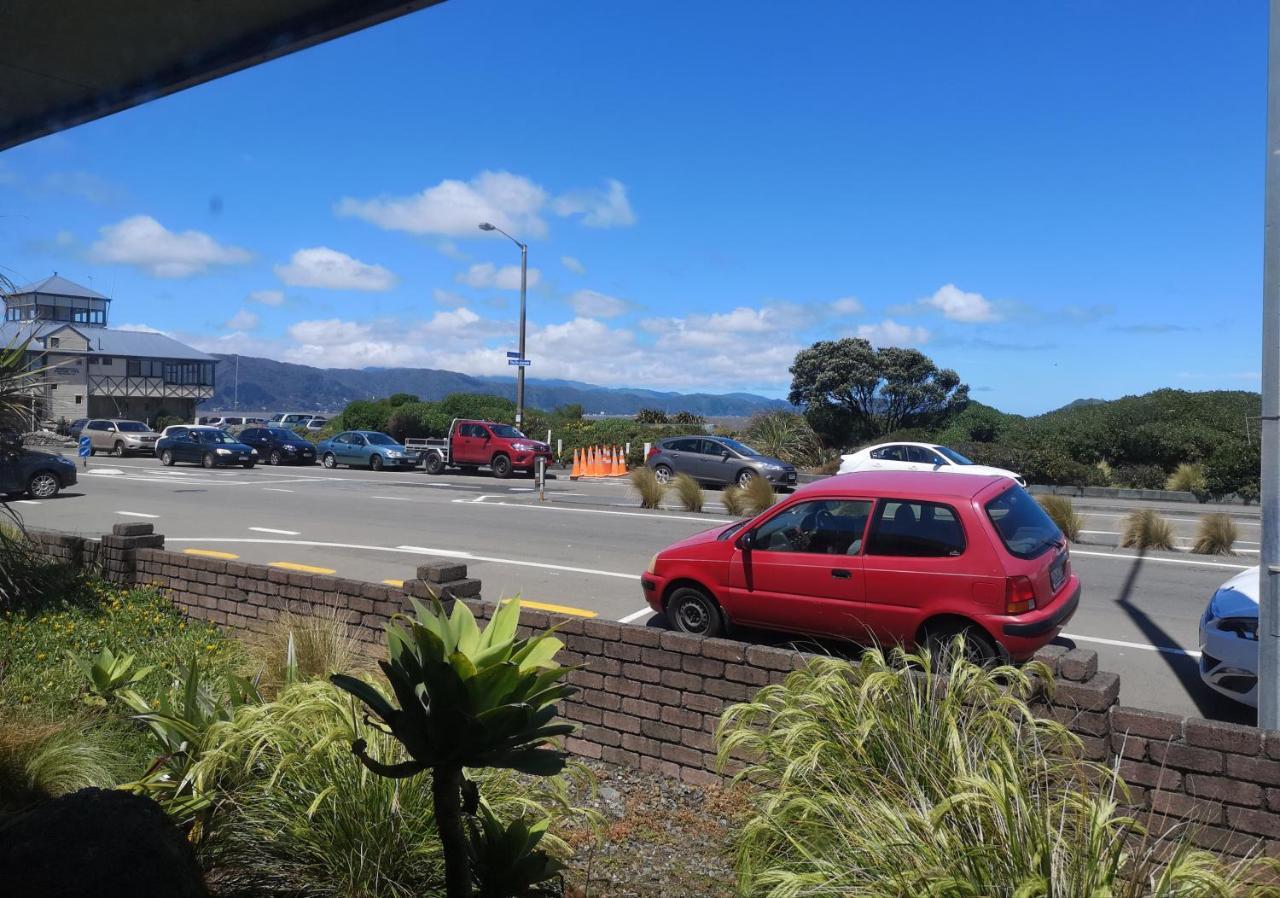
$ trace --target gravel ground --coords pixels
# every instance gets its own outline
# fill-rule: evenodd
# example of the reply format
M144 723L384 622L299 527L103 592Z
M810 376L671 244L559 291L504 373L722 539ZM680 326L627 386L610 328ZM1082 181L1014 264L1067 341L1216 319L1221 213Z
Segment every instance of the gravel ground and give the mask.
M592 761L586 763L597 779L595 796L582 792L574 796L575 803L597 811L604 817L603 830L598 836L587 830L570 833L567 839L577 848L568 878L565 898L650 898L697 895L701 898L731 898L736 894L731 837L748 815L748 805L740 789L688 785L661 775Z

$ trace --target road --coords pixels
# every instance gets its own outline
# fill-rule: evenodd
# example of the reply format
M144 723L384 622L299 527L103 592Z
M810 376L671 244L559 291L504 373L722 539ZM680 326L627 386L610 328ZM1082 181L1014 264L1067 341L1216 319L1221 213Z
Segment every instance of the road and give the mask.
M173 550L224 556L378 582L410 578L417 563L428 556L464 559L490 599L508 596L569 613L640 622L651 616L640 592L639 577L654 552L679 539L727 520L713 504L705 514L639 510L625 482L548 481L545 502L539 500L528 480L497 481L487 474L430 476L422 472L327 471L319 467L203 470L195 467L164 468L152 458L92 459L77 485L52 501L12 504L30 526L98 536L120 521L151 521ZM1077 500L1091 543L1073 547L1073 563L1084 584L1082 604L1062 641L1098 651L1100 668L1121 673L1124 704L1251 723L1253 712L1216 696L1199 682L1196 666L1197 625L1209 595L1222 582L1253 562L1254 555L1210 559L1183 553L1149 553L1144 557L1115 548L1126 503ZM1236 510L1242 550L1257 549L1257 511ZM1191 538L1200 509L1190 506L1168 511L1181 537Z

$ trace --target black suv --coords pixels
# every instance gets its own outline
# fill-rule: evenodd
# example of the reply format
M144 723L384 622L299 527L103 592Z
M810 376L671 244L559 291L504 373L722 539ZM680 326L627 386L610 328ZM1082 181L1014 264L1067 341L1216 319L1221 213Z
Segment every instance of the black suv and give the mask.
M5 435L0 437L0 495L25 493L36 499L47 499L56 496L60 490L77 483L77 472L74 462L59 455L25 449L17 437Z
M257 449L259 458L272 465L291 464L314 464L316 460L316 452L313 444L287 428L279 427L250 427L240 431L237 438L243 443Z

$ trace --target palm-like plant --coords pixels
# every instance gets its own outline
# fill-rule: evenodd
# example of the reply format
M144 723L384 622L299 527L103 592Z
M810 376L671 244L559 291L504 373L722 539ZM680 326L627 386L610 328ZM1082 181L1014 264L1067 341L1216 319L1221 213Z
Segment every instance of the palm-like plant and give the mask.
M399 706L395 706L370 684L349 675L333 675L331 681L360 700L389 734L402 744L410 759L389 764L369 756L364 739L353 742L353 751L368 769L382 776L404 779L430 769L436 821L445 857L447 898L470 898L475 880L486 895L495 846L505 845L516 854L500 866L506 876L513 870L556 872L551 866L539 866L537 841L518 819L512 824L510 836L497 834L487 819L469 842L462 814L476 815L480 808L478 790L463 775L464 768L499 768L548 777L563 770L568 755L549 741L572 732L572 724L554 723L558 703L577 690L559 681L570 671L552 660L564 643L547 633L517 640L519 605L515 600L502 604L483 631L464 602L455 602L449 614L437 598L430 609L414 601L415 616L399 616L388 627L388 660L379 662ZM484 866L471 859L487 859Z
M746 438L749 443L763 453L797 465L808 466L819 462L820 442L816 434L803 415L785 411L777 411L756 415L747 425Z

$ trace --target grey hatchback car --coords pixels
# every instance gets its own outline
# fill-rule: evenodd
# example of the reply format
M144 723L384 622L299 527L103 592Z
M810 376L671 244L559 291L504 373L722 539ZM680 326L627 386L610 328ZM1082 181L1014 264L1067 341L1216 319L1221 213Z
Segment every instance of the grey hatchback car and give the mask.
M734 484L744 486L756 477L762 477L777 487L794 486L798 480L795 467L778 459L765 456L748 446L730 438L701 436L680 436L661 440L653 446L645 464L654 471L659 482L666 483L678 474L686 474L701 482L711 484Z

